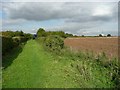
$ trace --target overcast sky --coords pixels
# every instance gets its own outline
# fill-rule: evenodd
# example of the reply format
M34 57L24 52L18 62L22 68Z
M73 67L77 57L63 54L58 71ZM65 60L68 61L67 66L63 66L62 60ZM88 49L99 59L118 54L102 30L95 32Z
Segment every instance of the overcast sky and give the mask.
M34 0L34 2L25 2L25 0L6 0L6 2L4 3L2 3L2 8L0 8L0 19L2 19L2 30L22 30L27 33L36 33L37 29L42 27L43 28L48 31L52 31L61 30L66 31L64 32L80 35L97 35L101 33L106 34L111 33L109 34L116 35L118 34L118 4L117 0L113 0L117 2L35 2L37 0ZM84 0L80 0L82 1ZM88 1L90 0L86 0ZM95 0L91 0L93 1Z

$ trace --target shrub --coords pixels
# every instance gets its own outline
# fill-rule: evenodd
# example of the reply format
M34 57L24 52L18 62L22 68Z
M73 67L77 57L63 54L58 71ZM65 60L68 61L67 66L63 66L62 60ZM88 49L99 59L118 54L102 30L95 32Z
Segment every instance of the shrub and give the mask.
M17 36L12 38L14 42L20 43L28 41L27 40L27 38L21 36Z
M9 51L13 48L19 45L20 43L28 41L27 40L27 38L18 36L19 37L11 37L5 36L1 36L2 38L2 53L3 55L7 52Z
M111 34L107 34L107 37L111 37Z
M13 48L13 41L11 37L4 37L6 36L2 37L2 54L4 54L8 51Z
M39 30L37 32L37 36L40 37L45 37L46 35L46 33L44 29L43 28L39 28Z
M84 35L81 36L84 37Z
M64 46L64 42L62 38L60 36L54 35L56 36L50 36L46 37L45 41L44 45L45 43L45 48L46 48L51 51L59 52Z
M100 34L99 33L99 37L102 37L104 35Z
M36 41L43 45L45 42L46 38L44 37L38 37L40 38L36 38Z
M13 39L14 47L18 46L20 43L20 38L16 37L11 38Z
M110 73L112 74L112 80L116 85L117 88L120 88L120 62L116 59L112 60L109 64L109 67L111 71Z
M28 41L26 40L28 39L24 37L20 37L20 43Z

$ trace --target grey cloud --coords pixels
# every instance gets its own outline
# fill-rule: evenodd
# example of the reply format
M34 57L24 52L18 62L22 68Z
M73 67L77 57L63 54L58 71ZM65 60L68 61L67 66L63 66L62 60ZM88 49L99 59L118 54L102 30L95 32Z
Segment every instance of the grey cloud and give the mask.
M20 18L28 20L42 21L43 20L58 19L65 18L69 18L75 15L71 13L75 13L73 12L71 12L71 8L67 7L64 6L64 3L30 3L22 4L14 3L13 6L14 4L14 9L12 6L12 8L10 7L6 8L8 9L8 12L7 12L10 18L14 19L18 19ZM20 6L20 8L16 8L15 6L18 5ZM68 12L70 13L67 13Z
M49 28L46 27L48 31L49 30L53 29L58 30L63 30L66 32L70 32L75 34L79 32L82 33L95 33L100 32L98 31L95 32L95 29L92 30L92 28L101 26L101 24L104 28L104 23L110 23L114 21L115 23L117 20L117 3L91 3L93 2L85 3L68 3L70 2L65 3L59 2L61 3L53 3L48 2L44 3L40 2L41 3L11 3L7 4L7 2L4 6L4 9L10 19L13 19L13 21L25 20L26 21L38 21L36 22L43 21L51 20L55 19L59 21L58 19L60 19L64 20L64 24L63 24L60 26L56 26ZM112 14L98 15L92 15L94 14L94 10L99 6L101 7L103 6L110 8L110 13ZM91 31L88 32L88 30L91 30ZM104 7L102 8L104 11ZM15 23L17 23L16 21ZM107 10L106 11L107 13Z
M114 19L114 17L106 16L90 16L86 17L88 16L85 16L81 17L76 17L69 19L66 20L66 22L75 22L79 23L92 22L102 21L103 22L107 22L113 19Z
M92 10L98 6L99 6L99 3L23 3L25 4L21 3L14 3L10 5L10 7L6 5L5 9L7 9L7 12L10 18L15 19L24 19L29 20L40 21L54 19L67 19L67 21L72 21L76 22L81 21L79 22L91 21L95 21L99 20L103 21L112 19L109 15L107 16L102 16L100 17L96 16L92 16ZM114 16L114 10L112 10L113 14ZM108 5L110 6L109 3Z
M10 25L14 25L26 23L26 20L22 19L14 19L16 20L12 19L4 19L2 22L3 26Z

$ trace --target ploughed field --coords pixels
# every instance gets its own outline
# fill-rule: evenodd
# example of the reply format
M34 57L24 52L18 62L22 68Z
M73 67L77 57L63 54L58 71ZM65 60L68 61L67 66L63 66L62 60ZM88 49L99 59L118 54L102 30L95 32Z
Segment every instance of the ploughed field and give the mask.
M64 44L65 42L65 46L69 46L71 49L77 51L75 50L85 51L89 51L95 53L96 53L96 55L100 54L104 52L107 56L112 57L117 57L118 55L118 37L81 37L77 38L69 38L65 39Z

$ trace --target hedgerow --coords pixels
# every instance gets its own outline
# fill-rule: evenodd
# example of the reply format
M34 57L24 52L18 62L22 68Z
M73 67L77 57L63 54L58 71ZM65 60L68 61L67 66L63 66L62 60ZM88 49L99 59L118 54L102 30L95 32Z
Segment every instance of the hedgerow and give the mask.
M2 54L3 54L13 48L14 44L12 38L10 37L2 37Z
M54 35L46 37L44 44L44 47L49 50L54 52L58 53L62 50L60 49L63 49L64 45L64 41L63 40L60 36Z
M12 48L16 47L21 43L26 42L28 39L24 37L12 37L2 36L2 53L3 55L7 52L11 50Z
M13 48L17 46L21 43L28 41L27 40L32 38L32 34L27 33L29 34L27 34L22 31L14 31L16 32L12 31L2 31L4 32L0 32L1 34L1 36L0 36L2 39L2 55L3 55L7 52Z

